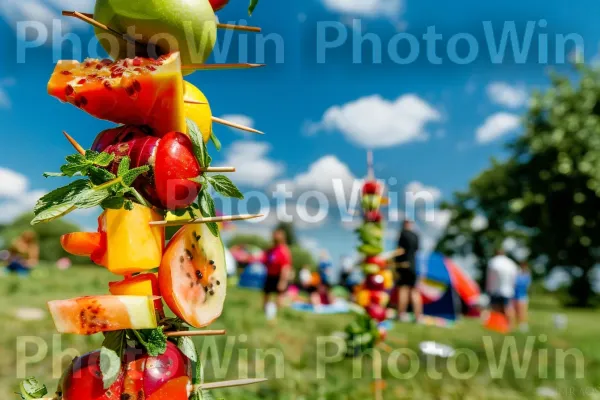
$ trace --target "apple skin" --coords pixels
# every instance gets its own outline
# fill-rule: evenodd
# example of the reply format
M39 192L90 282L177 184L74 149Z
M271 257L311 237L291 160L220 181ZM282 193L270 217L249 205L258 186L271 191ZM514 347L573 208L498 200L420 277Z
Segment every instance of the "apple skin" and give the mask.
M376 181L368 181L364 183L363 188L363 194L379 194L381 189L381 188L380 184Z
M379 274L373 274L367 276L365 282L365 288L368 290L376 292L383 291L385 290L384 284L385 282L383 275Z
M370 304L366 309L366 311L371 318L379 322L382 322L386 320L386 309L383 307L379 305L375 304Z
M175 51L180 51L182 64L197 64L204 63L211 54L216 41L217 30L216 23L216 16L209 0L97 0L94 12L94 19L120 32L127 33L128 28L135 28L136 42L157 44L156 49L151 45L135 49L119 36L113 35L95 27L96 34L102 46L113 58L118 59L128 58L128 56L155 57ZM108 40L107 35L112 36Z

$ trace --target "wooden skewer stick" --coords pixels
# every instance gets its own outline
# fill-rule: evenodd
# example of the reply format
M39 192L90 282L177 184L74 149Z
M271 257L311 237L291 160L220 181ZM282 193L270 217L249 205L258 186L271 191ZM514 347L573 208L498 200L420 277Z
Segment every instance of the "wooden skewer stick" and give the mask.
M226 330L203 330L199 331L182 331L170 332L164 333L168 337L185 337L208 336L220 336L226 334Z
M201 218L190 220L156 221L149 222L150 225L159 226L177 226L195 224L209 223L216 222L222 222L235 221L248 220L263 217L263 214L243 214L245 215L223 216Z
M263 378L261 379L244 379L228 381L208 383L201 384L194 387L195 390L199 389L208 390L223 388L242 386L265 382L268 380Z
M221 173L236 172L236 168L234 167L210 167L203 169L203 172L216 173Z
M126 41L133 43L139 44L132 38L129 35L119 32L112 28L98 21L93 18L93 14L83 13L76 11L62 11L62 15L77 18L91 25L121 37Z
M76 151L82 155L85 155L86 151L85 150L74 138L70 136L67 132L63 131L63 134L70 143L75 149Z
M184 98L184 103L198 105L204 105L209 104L206 102L202 102L190 99L188 99Z
M196 64L182 65L182 70L217 70L240 69L246 69L263 67L266 65L264 64L240 63L235 63L231 64Z
M259 33L263 30L259 27L247 26L243 25L227 24L223 24L219 23L216 28L223 29L236 30L240 31L253 32ZM79 13L88 18L93 19L93 14L89 13ZM67 16L71 16L74 12L70 11L63 11L63 15Z
M239 129L245 131L262 135L264 135L264 132L239 124L229 121L216 117L213 116L212 119L213 122L231 127L237 129Z

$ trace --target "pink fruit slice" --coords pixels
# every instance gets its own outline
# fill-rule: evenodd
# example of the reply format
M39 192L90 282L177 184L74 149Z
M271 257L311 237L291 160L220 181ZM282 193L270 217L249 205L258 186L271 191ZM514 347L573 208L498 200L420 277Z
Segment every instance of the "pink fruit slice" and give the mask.
M152 329L157 327L153 298L141 296L91 296L72 299L49 301L48 305L58 332L85 335L90 335L95 333L128 329Z

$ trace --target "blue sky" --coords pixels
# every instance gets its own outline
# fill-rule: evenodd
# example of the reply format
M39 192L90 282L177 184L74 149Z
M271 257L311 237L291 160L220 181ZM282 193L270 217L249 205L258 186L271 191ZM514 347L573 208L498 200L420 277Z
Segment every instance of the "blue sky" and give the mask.
M527 21L535 21L539 33L548 33L554 60L554 35L574 33L582 36L586 60L594 61L600 41L600 3L589 0L568 4L563 1L463 1L459 2L398 0L310 0L299 2L263 0L249 24L262 26L264 34L277 33L284 42L283 63L278 64L272 47L266 52L268 68L246 71L197 72L189 79L206 93L215 114L251 124L267 133L265 137L247 136L218 125L215 129L225 148L214 158L222 164L234 163L240 172L232 177L245 190L269 193L275 183L285 181L294 185L297 196L305 190L318 189L328 192L332 177L346 181L366 175L365 149L374 147L377 176L382 179L396 178L392 191L427 190L438 201L467 186L469 180L489 164L490 157L503 157L503 143L519 134L518 117L523 114L531 91L547 86L547 66L534 62L538 51L532 51L528 62L519 65L509 57L503 64L490 63L482 22L489 21L500 32L505 21L513 21L519 32L525 31ZM62 104L46 95L46 83L54 67L51 45L28 50L26 64L17 64L16 22L26 20L50 21L62 7L92 12L93 1L29 0L25 2L3 2L0 7L0 49L4 55L0 70L0 118L3 122L0 168L0 213L4 222L32 205L36 196L60 183L42 178L41 172L57 170L64 156L73 152L60 133L65 130L88 146L99 131L113 124L96 120L69 105ZM410 65L397 65L385 56L383 64L352 64L351 44L331 51L325 64L317 64L317 31L324 21L339 23L352 38L352 19L361 19L363 33L377 33L385 45L399 32L420 38L431 25L444 36L438 52L445 59L442 65L434 65L426 60L423 40L420 57ZM352 251L355 239L350 229L339 222L339 214L331 213L324 223L299 225L299 236L313 251L325 246L335 257ZM480 54L472 63L456 66L442 49L452 35L468 34L478 42ZM240 21L245 15L246 0L234 0L219 16L221 21ZM437 212L434 221L420 223L424 235L431 244L448 218ZM68 21L68 29L87 43L92 35L91 28L77 21ZM272 216L259 225L240 225L238 229L265 234L276 220ZM94 226L95 211L71 216L88 229ZM397 227L392 223L388 237L393 240ZM236 53L229 53L228 61L236 62ZM62 58L72 58L72 52L65 51ZM539 44L539 36L534 35L534 48ZM545 28L539 28L539 20L546 20ZM554 68L568 72L568 65ZM362 50L369 55L369 46Z

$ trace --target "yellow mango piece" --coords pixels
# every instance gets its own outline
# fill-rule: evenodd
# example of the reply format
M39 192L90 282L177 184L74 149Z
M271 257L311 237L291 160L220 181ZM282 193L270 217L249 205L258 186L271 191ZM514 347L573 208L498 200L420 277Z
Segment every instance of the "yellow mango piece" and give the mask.
M190 119L196 123L202 134L205 143L209 141L212 134L212 114L209 102L206 97L197 87L186 81L184 81L184 100L189 100L206 104L199 104L185 103L184 105L185 117Z
M157 268L161 262L165 241L164 228L149 225L150 222L162 220L162 216L150 208L135 204L133 210L129 211L124 209L117 210L107 209L100 217L100 231L106 235L106 253L103 259L103 265L112 272L119 275L128 275Z

